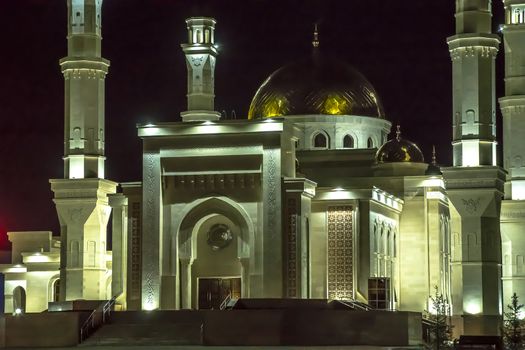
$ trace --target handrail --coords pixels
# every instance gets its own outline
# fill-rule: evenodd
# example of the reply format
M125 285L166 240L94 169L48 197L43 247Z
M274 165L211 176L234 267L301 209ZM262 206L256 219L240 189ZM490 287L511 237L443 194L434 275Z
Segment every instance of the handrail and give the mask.
M228 304L232 299L232 297L231 292L230 292L221 303L219 307L220 310L224 310L227 306Z
M89 336L91 332L95 330L102 325L106 323L110 316L112 309L116 302L117 296L111 297L111 299L104 303L99 305L96 309L94 309L86 320L80 328L80 344ZM101 319L97 324L96 319L96 315L101 312Z
M354 300L336 300L340 303L351 308L355 309L359 309L365 311L369 311L374 309L371 306L358 302Z

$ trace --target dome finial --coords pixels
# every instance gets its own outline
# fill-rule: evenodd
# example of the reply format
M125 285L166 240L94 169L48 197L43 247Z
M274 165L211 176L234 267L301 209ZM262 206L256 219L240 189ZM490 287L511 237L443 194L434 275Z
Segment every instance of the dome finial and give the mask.
M437 164L436 154L435 145L433 145L432 148L432 165L436 166Z
M401 133L400 129L400 125L398 123L396 133L396 140L399 141L400 141L401 137L400 138Z
M313 39L312 44L314 48L318 48L320 43L319 38L318 26L316 22L314 25Z

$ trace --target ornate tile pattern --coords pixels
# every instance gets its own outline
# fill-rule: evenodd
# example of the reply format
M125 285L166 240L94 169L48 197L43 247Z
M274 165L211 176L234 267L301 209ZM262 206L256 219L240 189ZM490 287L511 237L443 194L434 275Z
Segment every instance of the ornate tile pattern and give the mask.
M328 298L343 300L354 299L353 288L353 239L352 206L334 206L328 208L327 218L328 248Z
M287 201L287 220L286 245L285 249L286 253L286 296L289 298L297 298L297 202L295 198L289 198Z
M131 299L136 300L140 299L141 295L141 252L142 248L141 241L141 202L133 202L131 210L131 281L130 285Z

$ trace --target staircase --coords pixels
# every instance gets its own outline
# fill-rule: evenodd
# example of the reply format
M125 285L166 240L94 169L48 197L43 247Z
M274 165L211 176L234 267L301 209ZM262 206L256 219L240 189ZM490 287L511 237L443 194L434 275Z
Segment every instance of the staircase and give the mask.
M203 316L201 312L188 310L174 312L166 311L144 312L137 312L133 311L119 312L112 313L110 321L101 326L98 330L83 342L80 346L109 346L113 345L126 346L151 345L201 345L203 342L203 336L202 332L203 326Z

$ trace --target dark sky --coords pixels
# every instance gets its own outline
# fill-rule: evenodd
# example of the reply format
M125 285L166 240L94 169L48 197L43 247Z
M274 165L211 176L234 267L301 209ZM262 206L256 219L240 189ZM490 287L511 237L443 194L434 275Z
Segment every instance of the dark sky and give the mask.
M274 70L287 63L310 54L312 23L319 22L322 51L339 56L362 72L374 86L383 102L388 120L402 125L403 135L419 144L429 160L432 144L436 145L439 161L446 165L451 163L451 64L445 40L454 30L454 0L341 0L337 1L217 0L213 1L153 0L105 0L103 7L103 56L112 62L106 82L106 178L119 182L141 180L141 143L136 134L135 125L140 122L178 121L180 112L185 110L186 70L180 43L186 39L185 17L201 15L217 18L216 41L221 45L216 72L216 110L236 111L238 117L245 118L251 100L261 82ZM6 231L23 230L52 230L58 235L58 225L48 178L62 178L63 128L63 80L57 61L66 55L66 0L18 0L0 2L0 29L3 34L0 44L0 119L0 247ZM496 1L494 27L503 20L500 1ZM500 83L503 72L500 53L498 73ZM503 93L499 84L498 97Z

